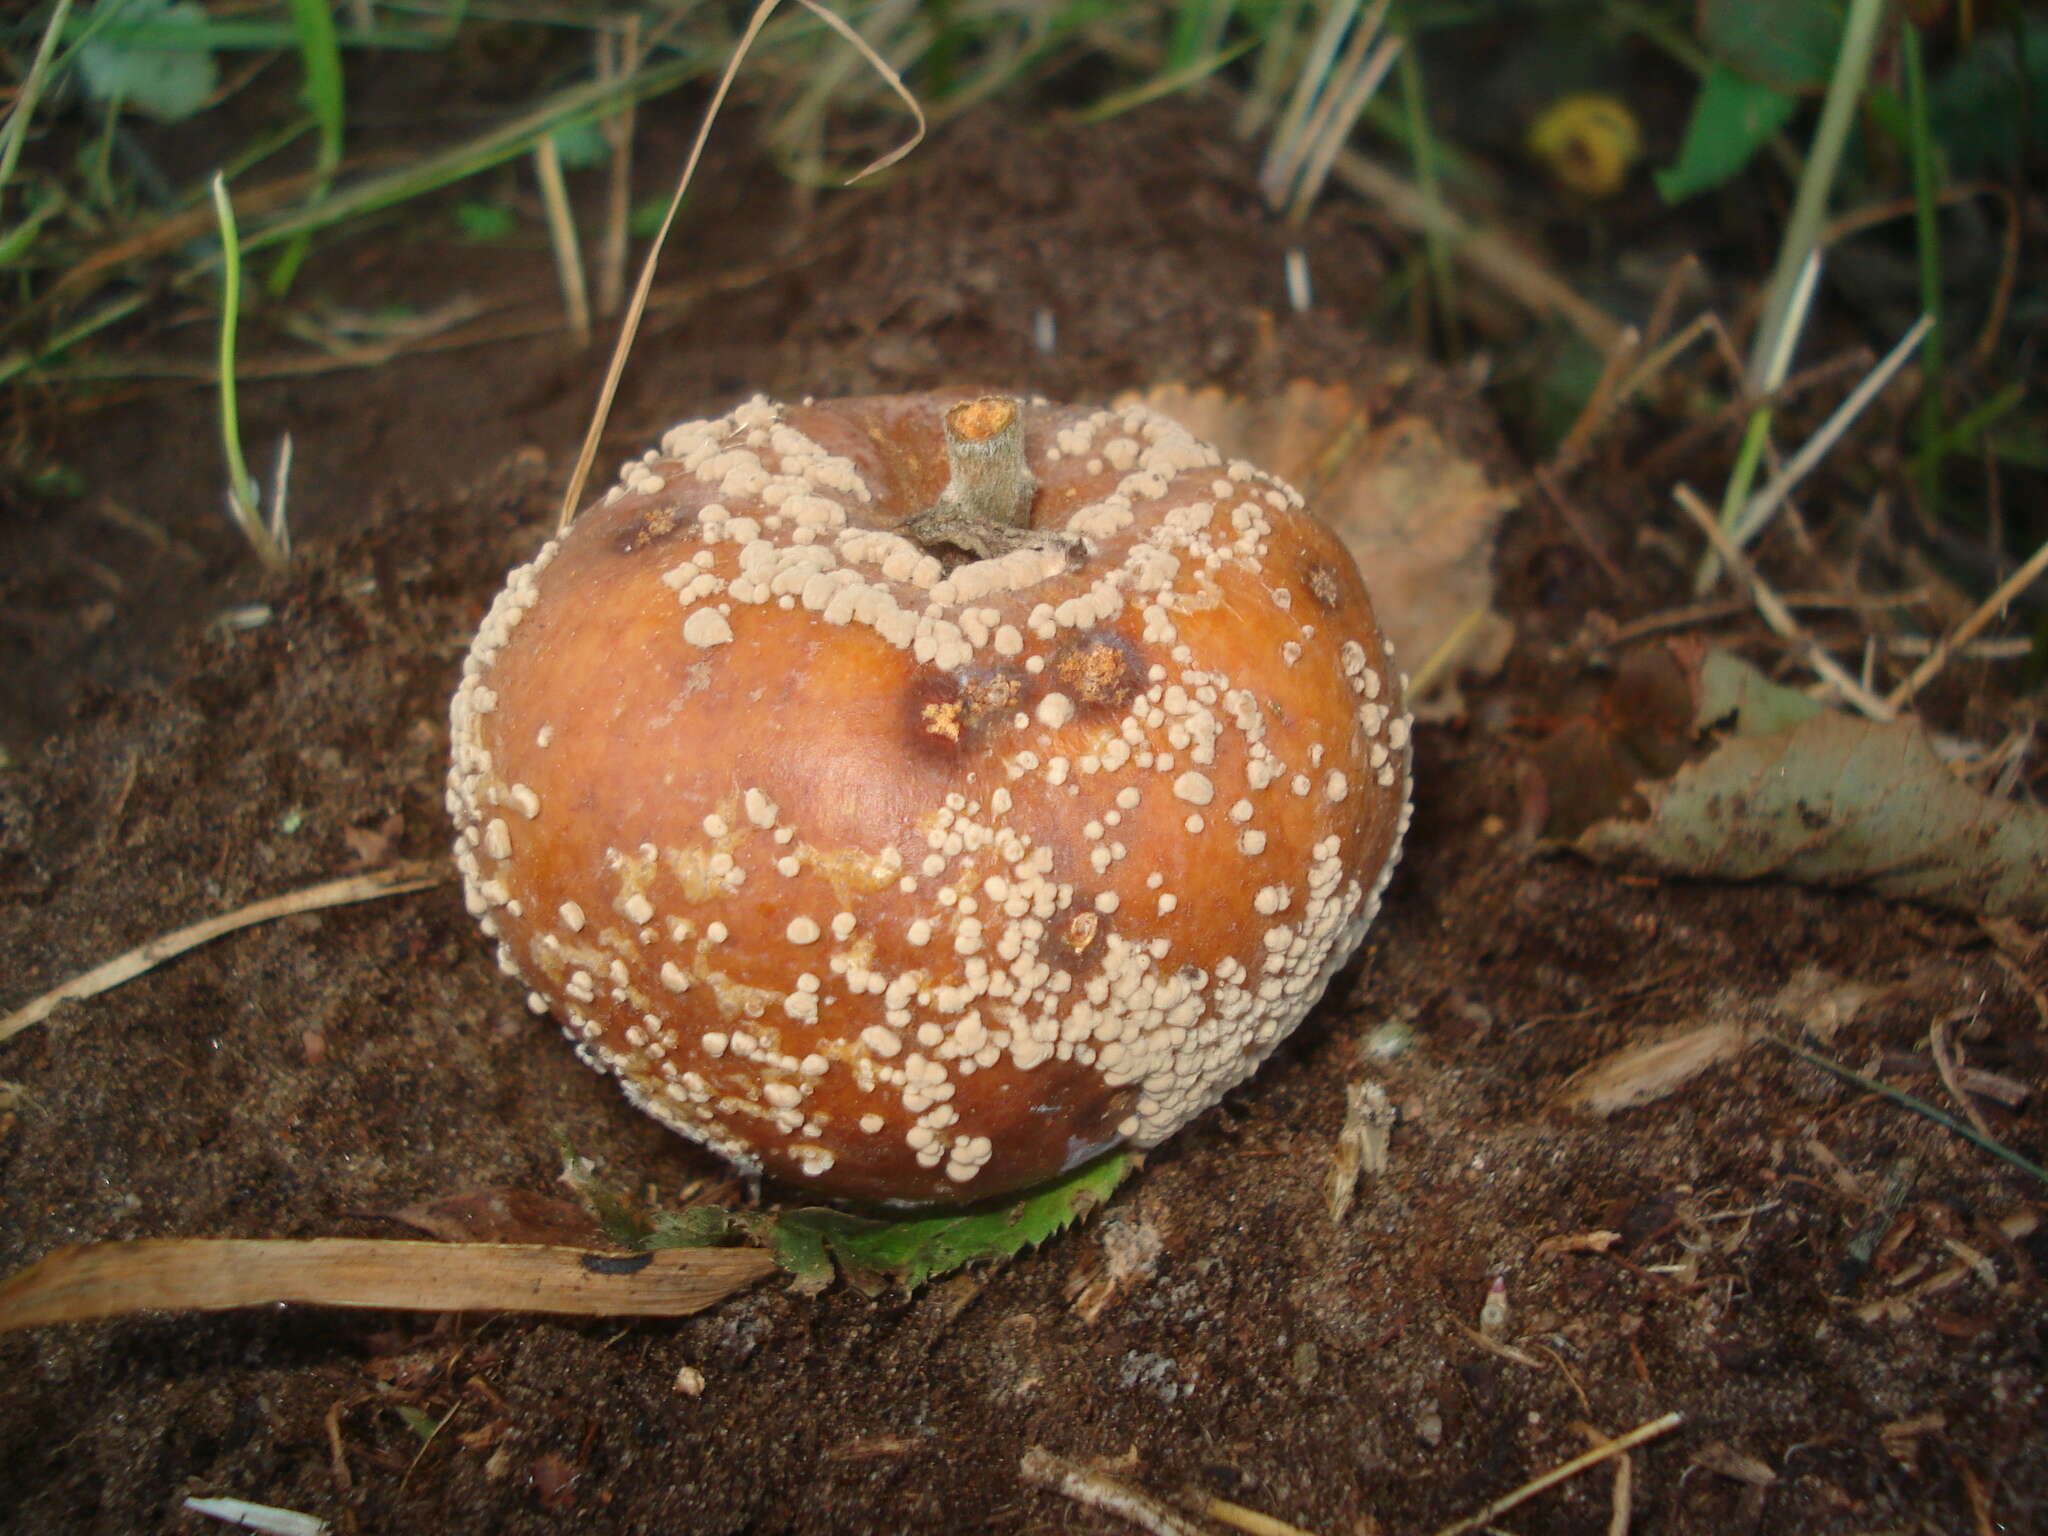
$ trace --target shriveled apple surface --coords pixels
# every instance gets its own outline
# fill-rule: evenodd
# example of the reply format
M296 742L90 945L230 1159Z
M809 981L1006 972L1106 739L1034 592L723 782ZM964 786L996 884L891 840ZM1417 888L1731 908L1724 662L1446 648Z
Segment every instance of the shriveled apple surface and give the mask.
M1019 1479L1024 1451L1038 1445L1169 1497L1198 1488L1321 1533L1434 1531L1608 1435L1676 1410L1684 1426L1632 1455L1628 1528L1655 1532L1967 1530L1990 1508L2015 1531L2048 1518L2041 1240L2006 1236L2041 1192L1949 1134L1746 1038L1832 1018L1836 1056L1941 1096L1924 1044L1937 1019L2014 1082L2042 1082L2042 1023L2002 954L1965 920L1790 886L1666 886L1527 851L1516 727L1557 717L1596 572L1542 504L1510 520L1494 600L1520 636L1501 676L1466 688L1466 722L1419 730L1415 835L1362 962L1261 1075L1157 1154L1093 1221L1018 1259L901 1297L765 1286L684 1322L612 1323L278 1310L46 1330L0 1340L0 1528L12 1531L198 1531L184 1495L231 1496L323 1515L340 1531L1123 1530ZM257 444L294 430L303 565L264 588L223 528L207 401L157 392L53 430L79 457L120 462L96 492L160 525L162 548L101 510L7 511L0 695L0 938L10 1005L162 930L361 866L442 853L446 708L463 647L505 571L545 536L599 361L547 342L252 388L244 428ZM1502 485L1516 470L1464 390L1363 340L1396 258L1349 214L1328 208L1301 233L1321 309L1286 313L1283 228L1259 207L1246 152L1178 106L1084 133L968 120L924 147L893 186L800 220L770 173L727 161L708 170L701 237L672 248L672 284L739 273L728 290L666 313L633 362L606 459L755 390L796 397L975 382L1088 401L1175 381L1272 399L1298 378L1342 386L1373 424L1415 419ZM11 1270L64 1243L125 1236L405 1236L389 1213L482 1187L554 1194L563 1139L617 1184L740 1200L717 1165L626 1106L496 974L453 887L241 932L0 1047L0 1265ZM549 281L539 253L446 251L428 241L329 253L335 282L426 303L468 288ZM1333 1224L1325 1195L1350 1085L1368 1078L1398 1110L1389 1162ZM1611 1463L1500 1519L1520 1533L1609 1530L1617 1495ZM2042 1143L2039 1092L1998 1126L2017 1145ZM1495 1276L1509 1306L1493 1350L1474 1339ZM260 601L267 624L206 629L211 614ZM1670 1040L1684 1042L1641 1069L1623 1050ZM1040 309L1057 322L1053 352L1033 344ZM1887 1240L1857 1246L1891 1196ZM1645 517L1589 497L1584 517Z

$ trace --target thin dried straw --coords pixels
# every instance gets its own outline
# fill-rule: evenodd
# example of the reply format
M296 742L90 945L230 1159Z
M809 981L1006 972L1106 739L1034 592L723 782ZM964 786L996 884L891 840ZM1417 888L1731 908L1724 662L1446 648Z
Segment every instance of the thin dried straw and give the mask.
M700 126L678 185L646 257L602 386L598 403L562 501L556 535L565 534L573 522L630 352L648 301L660 255L699 164L712 127L723 106L739 67L781 0L762 0L755 10L720 79ZM843 19L813 0L798 2L846 39L891 87L915 117L915 132L909 139L850 178L849 186L896 163L920 143L927 129L922 108L894 70Z
M1068 1498L1077 1503L1109 1513L1155 1536L1205 1536L1194 1522L1145 1491L1060 1456L1042 1447L1033 1447L1024 1452L1019 1471L1025 1481Z
M1795 488L1832 449L1847 430L1904 365L1932 328L1934 317L1925 314L1869 373L1764 489L1749 501L1731 531L1730 537L1739 548L1751 544Z
M1254 1536L1314 1536L1305 1529L1250 1508L1213 1496L1204 1495L1193 1502L1201 1514Z
M1669 1432L1683 1421L1682 1414L1671 1412L1604 1443L1534 1479L1474 1514L1441 1529L1436 1536L1460 1536L1491 1524L1497 1517L1540 1493L1638 1445Z
M579 342L588 341L591 331L591 307L579 240L557 145L552 135L542 135L534 146L535 166L569 326Z
M1714 553L1748 588L1756 608L1774 632L1801 647L1803 660L1840 692L1843 698L1871 720L1888 721L1895 717L1892 708L1848 673L1793 616L1785 604L1726 534L1707 507L1690 487L1682 484L1674 489L1674 498L1705 535Z
M1893 711L1902 708L1944 668L1950 659L1996 618L2018 594L2048 571L2048 540L2031 557L1981 605L1971 617L1938 643L1918 668L1888 696L1885 702Z
M290 915L415 891L443 882L449 875L438 861L408 861L366 874L326 883L262 901L161 936L69 980L0 1019L0 1043L46 1018L62 1003L92 997L120 985L174 957L238 929Z
M324 1239L300 1240L152 1239L64 1247L0 1283L0 1333L59 1323L96 1321L147 1310L219 1310L286 1303L431 1312L505 1311L587 1316L684 1316L699 1311L777 1269L773 1257L758 1248L675 1249L625 1255L543 1245L457 1244L400 1240Z

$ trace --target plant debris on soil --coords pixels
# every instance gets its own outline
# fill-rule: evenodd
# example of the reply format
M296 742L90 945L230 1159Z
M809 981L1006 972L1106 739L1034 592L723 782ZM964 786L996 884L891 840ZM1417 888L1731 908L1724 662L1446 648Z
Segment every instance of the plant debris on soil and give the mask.
M1499 1520L1515 1533L2012 1531L2048 1526L2048 1320L2041 1186L1935 1123L1761 1039L1809 1032L1814 1051L2042 1152L2048 958L2025 931L1846 891L1646 878L1547 850L1532 834L1525 722L1558 718L1591 608L1637 619L1649 600L1617 597L1552 499L1528 498L1507 524L1493 600L1518 637L1500 675L1467 684L1463 717L1417 730L1417 822L1383 916L1320 1010L1250 1083L1155 1154L1088 1220L1015 1257L908 1290L768 1281L688 1319L624 1321L271 1308L54 1327L0 1337L0 1529L25 1532L201 1532L187 1497L250 1500L362 1532L1126 1531L1128 1524L1024 1477L1023 1465L1091 1468L1170 1506L1250 1509L1329 1536L1439 1531L1622 1432L1677 1414L1677 1427L1531 1497ZM8 505L0 656L0 932L9 1007L150 938L257 900L396 860L443 858L446 707L469 636L506 571L543 539L604 359L549 338L245 388L244 437L296 436L300 563L266 582L223 519L210 399L151 388L42 425L60 451L99 466L86 508ZM605 445L609 461L750 393L823 396L975 382L1082 401L1174 383L1265 399L1299 379L1340 386L1376 420L1418 415L1505 485L1520 478L1466 382L1378 349L1352 319L1374 309L1389 250L1353 205L1289 231L1265 210L1251 153L1182 103L1084 131L985 113L942 131L884 186L800 212L772 170L715 153L671 273L751 275L657 314L633 358ZM562 1144L654 1207L755 1199L727 1170L634 1111L504 984L452 885L249 927L54 1015L0 1048L0 1272L74 1242L137 1238L403 1238L429 1205L488 1190L556 1197ZM351 289L452 301L499 260L426 235L337 244ZM1665 507L1588 495L1577 510L1618 547ZM1284 258L1298 243L1315 275L1315 310L1289 312ZM1687 570L1637 575L1675 607Z

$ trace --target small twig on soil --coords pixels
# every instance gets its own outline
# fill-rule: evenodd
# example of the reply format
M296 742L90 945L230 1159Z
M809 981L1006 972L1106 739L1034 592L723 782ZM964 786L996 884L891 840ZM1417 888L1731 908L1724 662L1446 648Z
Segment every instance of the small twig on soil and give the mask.
M1674 489L1674 498L1699 527L1722 562L1748 587L1758 610L1773 631L1802 648L1802 659L1840 692L1844 699L1872 720L1890 721L1894 711L1859 683L1794 618L1779 597L1716 521L1713 514L1690 488L1682 484Z
M1547 1368L1543 1361L1511 1346L1491 1338L1456 1319L1451 1319L1452 1326L1470 1343L1499 1357L1531 1369L1542 1370Z
M1604 1443L1540 1476L1474 1514L1441 1529L1436 1536L1461 1536L1489 1524L1498 1516L1546 1490L1601 1462L1622 1454L1636 1446L1666 1433L1683 1422L1683 1414L1672 1412Z
M1922 664L1894 690L1885 702L1894 711L1901 708L1930 682L1955 654L2004 611L2013 598L2048 570L2048 541L2044 541L2031 558L1981 604L1977 611L1954 631L1940 641Z
M612 1317L673 1317L693 1314L778 1269L765 1250L746 1248L675 1249L640 1253L611 1253L542 1245L454 1244L398 1240L321 1239L301 1240L153 1239L68 1246L0 1282L0 1333L57 1323L95 1321L156 1309L213 1311L290 1302L343 1307L434 1312L505 1311Z
M1869 1092L1885 1098L1946 1128L2015 1168L2048 1185L2048 1170L1987 1135L1915 1097L1775 1034L1763 1031L1759 1037L1800 1058Z
M420 890L451 878L439 861L407 861L379 871L330 882L251 904L235 911L160 936L48 991L0 1020L0 1043L46 1018L61 1004L98 995L149 971L165 961L230 932L280 917Z
M1915 1303L1952 1288L1978 1271L1972 1264L1961 1262L1948 1266L1920 1282L1904 1294L1883 1297L1857 1307L1854 1315L1866 1323L1874 1323L1889 1317L1900 1317ZM2002 1235L2015 1243L2030 1237L2039 1229L2040 1217L2032 1209L2017 1211L1995 1224Z
M1062 1495L1084 1506L1100 1509L1157 1536L1205 1536L1196 1525L1152 1495L1119 1480L1080 1465L1040 1446L1027 1449L1020 1463L1020 1474L1026 1482Z
M1632 1460L1624 1453L1616 1458L1615 1473L1608 1536L1626 1536L1632 1516ZM1594 1448L1601 1448L1609 1441L1604 1433L1589 1423L1581 1422L1576 1426Z
M1987 1139L1995 1140L1994 1132L1958 1079L1957 1067L1948 1038L1948 1018L1937 1018L1929 1029L1929 1048L1939 1076L1955 1102L1978 1132Z
M1230 1501L1206 1494L1196 1494L1188 1500L1198 1512L1218 1522L1249 1533L1253 1536L1314 1536L1303 1528Z

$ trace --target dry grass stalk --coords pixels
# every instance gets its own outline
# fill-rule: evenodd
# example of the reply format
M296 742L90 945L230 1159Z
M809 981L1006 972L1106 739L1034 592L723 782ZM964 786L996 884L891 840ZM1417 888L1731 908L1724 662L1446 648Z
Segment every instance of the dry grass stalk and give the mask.
M630 95L618 112L604 120L603 131L611 150L605 231L597 269L595 308L606 317L616 313L622 301L629 250L633 148L636 126L637 103ZM599 78L608 80L631 77L642 62L641 16L631 12L618 23L618 30L598 34Z
M1984 628L2003 613L2008 604L2022 591L2048 571L2048 540L1965 621L1940 641L1922 664L1884 701L1894 711L1904 706L1942 670L1954 654L1964 647Z
M628 358L646 308L661 253L740 66L781 0L761 0L727 63L702 120L674 194L652 240L608 366L593 415L565 492L558 519L557 535L566 533L576 514ZM846 21L814 0L797 1L850 43L902 99L916 120L914 136L855 175L849 185L898 162L921 142L926 130L925 114L898 75Z
M120 985L178 955L238 929L290 915L420 890L447 880L450 873L437 861L408 861L375 872L326 883L265 900L161 936L69 980L0 1019L0 1043L46 1018L62 1003L91 997Z
M1749 500L1729 535L1739 547L1752 543L1801 482L1839 442L1860 415L1897 374L1932 329L1933 317L1923 315L1771 480L1765 489Z
M1712 550L1747 587L1758 610L1773 631L1801 648L1803 660L1867 718L1882 722L1894 719L1894 710L1846 672L1799 622L1740 549L1732 542L1706 506L1688 486L1680 485L1674 489L1674 498L1707 538Z
M552 136L542 136L534 146L536 174L542 195L550 239L570 328L579 343L588 341L591 331L591 309L580 244L557 145Z
M1948 1036L1949 1018L1938 1018L1929 1028L1929 1048L1941 1080L1955 1102L1979 1133L1987 1139L1996 1140L1994 1132L1959 1079L1957 1066Z
M1615 1476L1607 1536L1626 1536L1632 1517L1633 1464L1630 1457L1625 1454L1615 1457ZM1593 1425L1581 1422L1575 1426L1594 1449L1605 1447L1609 1438Z
M1474 1514L1441 1529L1436 1536L1461 1536L1489 1525L1500 1515L1542 1492L1634 1447L1666 1433L1684 1421L1678 1412L1671 1412L1604 1443L1534 1479Z
M1302 1528L1252 1509L1214 1496L1200 1495L1190 1501L1199 1512L1209 1518L1255 1536L1314 1536Z
M153 1239L66 1246L0 1283L0 1333L59 1323L96 1321L156 1309L214 1311L284 1302L429 1312L506 1311L606 1317L692 1315L777 1269L771 1256L757 1249L686 1249L624 1254L539 1245L447 1244L424 1241L336 1239L293 1240Z
M1133 1486L1069 1460L1040 1446L1027 1449L1020 1463L1020 1474L1026 1482L1062 1495L1082 1505L1106 1512L1157 1536L1205 1536L1197 1525L1152 1495Z

